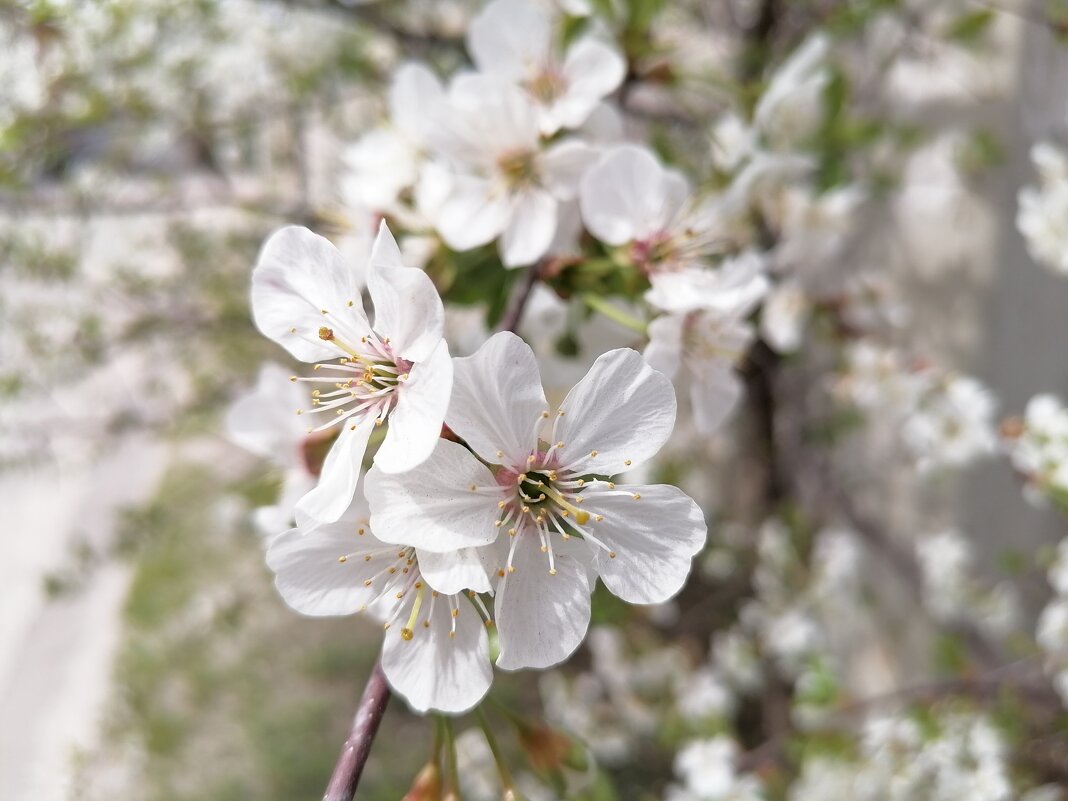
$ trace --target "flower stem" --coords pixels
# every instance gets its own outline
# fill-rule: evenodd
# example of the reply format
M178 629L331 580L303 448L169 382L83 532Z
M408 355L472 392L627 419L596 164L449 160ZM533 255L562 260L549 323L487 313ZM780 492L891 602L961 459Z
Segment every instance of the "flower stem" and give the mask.
M617 308L600 297L591 293L581 295L583 301L588 307L610 319L620 325L643 335L647 335L647 324Z
M512 779L495 735L483 709L479 706L474 710L479 725L483 732L488 744L499 774L500 780L506 797L510 794L514 795L514 787Z
M439 720L445 748L445 797L459 796L459 786L457 757L454 733L451 719L444 715L440 715Z
M323 801L352 801L374 739L387 706L391 692L378 660L364 690L350 733L344 744L323 797Z

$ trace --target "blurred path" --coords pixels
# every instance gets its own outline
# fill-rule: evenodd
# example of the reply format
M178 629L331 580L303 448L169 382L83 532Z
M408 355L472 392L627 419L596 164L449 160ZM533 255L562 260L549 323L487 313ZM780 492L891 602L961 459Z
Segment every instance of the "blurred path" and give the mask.
M69 792L72 753L93 743L99 726L99 715L110 688L112 661L120 637L122 608L130 572L125 564L108 563L92 571L86 587L52 601L44 594L43 579L47 574L62 569L71 557L71 544L83 541L99 550L107 549L118 509L149 497L162 473L167 453L161 444L129 437L98 463L65 470L50 468L0 477L0 504L5 522L0 537L0 749L0 800L5 801L65 801Z

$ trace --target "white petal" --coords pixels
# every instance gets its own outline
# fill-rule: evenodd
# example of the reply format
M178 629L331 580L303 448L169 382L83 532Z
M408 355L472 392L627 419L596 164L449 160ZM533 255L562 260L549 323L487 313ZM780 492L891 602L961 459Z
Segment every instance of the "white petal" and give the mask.
M553 145L540 157L541 180L558 200L570 200L576 197L580 181L582 176L596 157L597 150L578 140L570 139Z
M423 271L403 266L399 249L387 226L383 220L372 251L367 285L375 308L374 330L381 336L389 338L394 351L407 360L418 362L426 358L440 345L444 327L444 312L442 302L432 281Z
M674 390L669 379L655 370L633 349L617 349L604 354L597 359L587 374L568 394L559 409L565 412L557 428L557 438L565 444L560 450L560 463L582 473L613 475L635 468L657 453L670 435L675 422L676 406Z
M290 380L291 372L274 363L265 363L260 370L255 388L235 400L227 411L225 427L228 437L245 450L268 459L276 464L287 467L298 463L300 456L300 446L305 436L305 426L296 411L308 405L309 396L301 385Z
M660 603L675 595L683 586L689 573L692 559L704 546L707 530L702 511L692 499L676 487L667 485L635 485L620 489L640 495L637 500L630 494L604 493L591 490L586 492L584 508L592 515L600 514L605 518L597 523L593 517L588 525L590 533L617 555L613 558L601 548L594 548L595 567L606 587L617 596L630 603Z
M677 173L663 167L652 152L645 148L633 145L620 145L610 150L583 177L580 190L580 204L585 225L596 238L610 245L620 245L647 237L663 230L678 212L689 193L685 179Z
M471 356L454 359L454 386L446 422L478 455L491 464L523 465L536 443L536 432L543 413L549 409L542 387L537 361L532 350L521 338L509 332L500 332L489 339Z
M470 21L467 37L467 48L473 61L481 72L510 80L522 80L538 70L548 57L552 36L551 19L533 3L516 0L494 0Z
M671 378L675 376L678 370L682 354L683 334L686 322L686 315L661 315L648 325L649 342L643 353L644 358L656 370Z
M382 557L365 561L363 556L391 547L377 540L365 529L364 535L359 535L360 525L350 520L318 527L310 533L294 528L276 537L270 542L267 552L267 564L276 575L275 584L286 603L300 613L313 616L349 615L358 612L378 595L380 589L365 586L364 581L371 578L383 568ZM341 556L349 557L343 562L339 561Z
M437 222L439 232L450 248L461 251L484 245L498 236L505 228L510 220L512 208L510 200L502 193L497 191L490 180L470 175L456 175L453 179L451 196L441 204Z
M440 553L460 548L486 545L496 538L498 531L494 525L499 513L497 496L469 490L470 485L495 486L494 476L464 446L445 440L439 440L433 453L418 467L406 473L386 474L376 467L367 474L365 490L371 509L371 525L377 536L387 542L402 544Z
M710 434L718 430L727 420L736 407L744 392L744 387L729 361L718 359L703 364L693 370L691 397L695 425L700 432Z
M394 125L415 143L423 144L429 126L433 124L437 105L444 98L444 90L437 76L424 65L416 63L404 63L394 73L389 92L389 103L391 119Z
M446 341L442 339L430 357L412 367L408 380L397 389L397 402L389 417L389 429L382 445L375 456L374 464L385 473L395 473L410 470L425 461L433 451L440 436L450 398L453 378L453 366Z
M586 37L576 42L568 49L563 67L563 73L567 86L565 93L551 108L551 116L557 127L575 128L583 124L600 101L618 88L626 74L626 63L623 57L611 46L590 37Z
M295 507L295 511L319 522L332 522L338 520L352 501L362 470L362 463L369 439L374 427L373 419L364 419L357 423L347 421L341 424L342 430L325 459L317 486L302 498Z
M556 228L557 200L548 192L538 188L530 188L513 197L511 217L499 243L503 264L507 267L516 267L531 264L545 254L551 244Z
M254 319L261 332L284 347L296 358L310 363L339 356L336 348L318 338L318 328L323 325L322 309L344 315L346 320L357 328L366 328L367 321L359 304L348 307L348 301L360 299L354 272L346 266L339 251L327 240L302 227L290 226L277 231L264 244L252 274L251 304Z
M465 712L479 702L488 690L492 681L492 666L489 660L488 639L484 623L473 605L464 597L457 598L459 613L454 619L445 595L434 598L433 614L422 611L430 604L430 598L424 597L416 625L412 629L412 640L405 640L401 633L417 593L409 591L402 611L385 635L382 653L382 669L389 683L418 712L433 710L449 713ZM450 635L455 625L455 635Z
M557 553L555 559L556 575L549 575L547 557L540 550L539 537L528 530L522 534L513 559L514 572L508 573L498 586L494 612L500 636L501 651L496 664L503 669L546 668L562 661L572 654L584 638L589 624L591 587L586 568L579 560L563 552Z
M416 550L421 574L433 589L445 594L454 594L469 590L481 593L489 592L492 588L490 577L489 555L486 548L464 548L444 553Z

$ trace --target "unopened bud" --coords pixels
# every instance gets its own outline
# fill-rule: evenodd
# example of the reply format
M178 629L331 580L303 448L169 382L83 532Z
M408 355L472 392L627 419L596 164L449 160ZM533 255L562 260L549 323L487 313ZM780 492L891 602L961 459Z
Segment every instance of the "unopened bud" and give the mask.
M557 772L567 765L567 761L573 745L571 738L560 731L546 725L533 725L526 724L519 726L518 739L535 771L542 773Z
M401 801L442 801L441 790L441 773L436 763L430 762L425 765L417 775L411 787Z

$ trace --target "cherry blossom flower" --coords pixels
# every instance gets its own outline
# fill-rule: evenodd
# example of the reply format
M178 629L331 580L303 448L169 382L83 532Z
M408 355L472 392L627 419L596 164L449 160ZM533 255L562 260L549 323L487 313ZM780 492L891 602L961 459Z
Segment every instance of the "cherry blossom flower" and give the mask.
M559 205L576 197L579 178L593 156L590 147L575 139L564 139L545 147L541 144L537 108L523 91L498 79L476 74L459 75L451 84L442 119L434 137L436 153L452 168L451 192L440 203L434 222L443 239L453 249L466 250L484 245L500 236L499 249L506 268L533 263L548 251L557 229Z
M593 236L611 246L628 246L630 258L647 272L666 271L691 266L707 256L722 250L726 234L718 222L714 202L698 203L693 197L688 181L679 171L664 167L650 150L640 146L625 144L610 149L582 178L579 197L583 221Z
M493 0L471 21L467 37L467 47L475 64L482 73L513 82L521 86L537 105L541 133L550 136L562 128L576 128L583 124L600 101L618 88L625 76L626 62L616 49L590 36L583 36L572 43L561 57L555 53L553 20L547 9L527 0Z
M277 503L256 509L252 520L263 536L272 536L284 530L292 523L294 505L315 486L315 474L308 462L306 447L309 439L304 424L293 412L308 402L307 388L291 383L289 371L275 363L265 363L260 370L255 387L238 397L228 409L225 423L228 437L247 451L268 460L282 470L282 481Z
M747 252L714 270L696 268L653 275L653 286L646 296L651 303L669 312L649 324L649 343L643 354L652 366L674 380L684 366L690 380L691 398L695 424L701 433L712 433L723 424L741 397L743 387L733 368L749 347L756 333L746 319L767 291L768 282L763 273L763 259L754 253Z
M437 106L444 99L444 90L438 78L425 66L415 63L408 63L399 67L394 74L389 90L389 123L365 134L344 152L344 161L349 171L341 178L340 189L347 203L355 207L379 210L391 209L402 191L415 185L419 177L430 132L436 121Z
M1017 227L1024 238L1029 252L1033 259L1059 274L1068 275L1068 158L1063 151L1048 143L1039 143L1032 148L1031 157L1039 175L1040 183L1038 187L1027 186L1020 191L1018 201Z
M366 612L383 622L385 629L381 663L389 683L418 711L464 712L474 706L487 692L492 680L486 624L490 617L480 602L455 587L451 593L430 588L431 576L439 584L448 584L448 576L461 576L464 584L477 591L489 591L489 579L484 568L466 553L438 554L382 542L370 531L365 502L359 496L337 522L319 523L301 517L299 526L277 536L268 547L267 562L276 575L275 585L288 606L308 616L340 616Z
M706 535L705 521L696 503L677 488L665 485L621 486L606 478L643 464L660 450L673 428L676 404L671 384L631 349L619 349L601 355L553 414L544 396L533 351L512 333L498 333L471 357L454 359L457 379L446 423L472 449L443 439L427 462L406 474L390 475L372 468L366 488L376 534L385 541L406 542L424 550L445 551L491 545L498 580L494 606L502 650L496 664L505 669L548 667L566 658L582 642L588 625L593 577L599 576L609 590L627 602L647 604L662 602L680 590Z
M339 427L339 434L324 463L319 485L298 502L297 509L321 521L337 520L352 499L373 428L390 419L389 429L374 461L385 472L408 470L429 456L440 432L452 385L452 365L443 335L444 315L442 304L429 277L421 271L403 266L397 245L384 222L372 249L366 280L375 311L374 326L368 320L351 270L331 243L304 228L286 227L266 241L252 277L252 308L257 327L301 361L315 363L314 375L291 379L321 387L313 391L312 408L296 412L319 423L308 428L310 434Z

